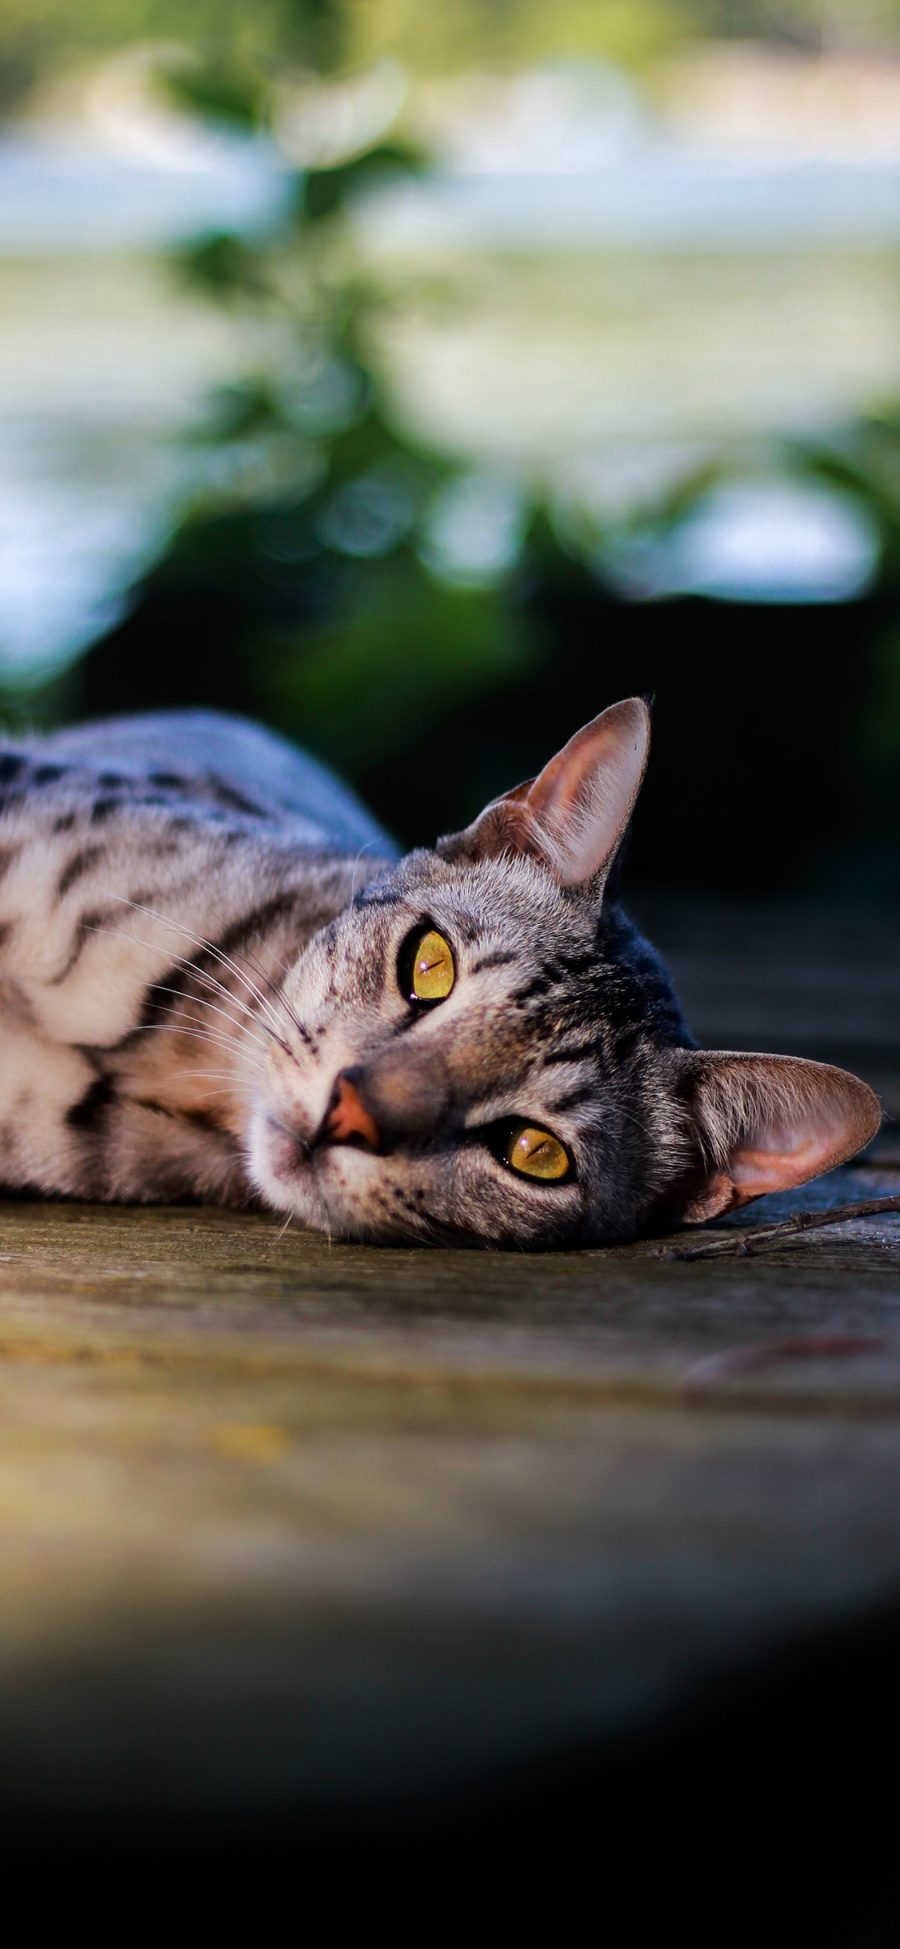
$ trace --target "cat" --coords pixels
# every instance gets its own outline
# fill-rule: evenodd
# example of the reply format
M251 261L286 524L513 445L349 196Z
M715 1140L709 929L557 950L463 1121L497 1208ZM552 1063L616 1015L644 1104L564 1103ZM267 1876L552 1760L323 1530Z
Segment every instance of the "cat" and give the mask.
M525 1248L598 1245L713 1216L831 1168L866 1144L881 1120L877 1099L861 1080L826 1065L785 1057L701 1051L693 1042L663 962L626 916L617 893L617 860L646 766L650 721L644 703L630 698L595 717L534 778L490 803L466 830L403 857L343 784L281 739L243 720L194 711L102 722L15 744L0 751L0 1184L86 1200L213 1202L271 1208L336 1237Z

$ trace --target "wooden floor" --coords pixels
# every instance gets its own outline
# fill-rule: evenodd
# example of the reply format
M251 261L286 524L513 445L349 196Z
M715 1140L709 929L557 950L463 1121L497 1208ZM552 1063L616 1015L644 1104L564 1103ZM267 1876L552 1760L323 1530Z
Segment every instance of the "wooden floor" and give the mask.
M742 1255L679 1260L659 1241L607 1252L535 1257L345 1247L279 1228L275 1220L185 1209L145 1212L17 1203L0 1213L0 1773L14 1811L202 1814L420 1807L525 1776L529 1768L650 1732L791 1647L888 1611L900 1594L900 1214L762 1240ZM788 1212L900 1192L900 1144L888 1129L866 1160L780 1205L770 1200L741 1217L752 1230ZM891 970L870 968L863 1071L890 1093L900 1072L900 1026L889 1004ZM681 983L699 1018L738 1007L738 969L710 948L682 954ZM828 1024L803 1031L820 1054L849 1053L855 949L830 942ZM792 1047L789 1003L768 1001L771 1046Z

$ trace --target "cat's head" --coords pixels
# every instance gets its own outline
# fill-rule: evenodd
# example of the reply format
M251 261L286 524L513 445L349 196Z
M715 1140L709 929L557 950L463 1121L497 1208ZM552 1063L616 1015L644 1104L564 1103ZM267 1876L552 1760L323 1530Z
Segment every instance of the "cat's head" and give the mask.
M666 970L608 892L609 876L641 784L649 741L648 711L638 699L613 706L578 733L539 775L488 806L466 831L407 857L367 887L312 942L285 979L283 1000L293 1025L270 1054L247 1140L249 1170L267 1202L335 1235L369 1239L411 1238L519 1248L624 1240L660 1223L708 1218L771 1190L802 1183L856 1151L880 1121L877 1100L864 1083L828 1066L785 1058L702 1052L693 1047Z

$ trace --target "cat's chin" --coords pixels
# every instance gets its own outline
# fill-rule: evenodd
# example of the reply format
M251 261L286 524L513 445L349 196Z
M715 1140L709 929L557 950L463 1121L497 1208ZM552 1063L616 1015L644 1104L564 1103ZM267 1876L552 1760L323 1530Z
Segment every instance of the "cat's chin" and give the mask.
M339 1228L332 1222L324 1200L319 1194L311 1172L306 1179L295 1173L283 1175L252 1158L249 1165L249 1173L255 1188L267 1206L276 1212L295 1218L300 1225L309 1229L333 1234Z
M296 1141L263 1113L257 1111L250 1126L246 1155L246 1169L252 1184L265 1204L276 1212L295 1219L300 1226L353 1242L385 1242L402 1235L390 1228L368 1224L354 1211L352 1195L348 1197L346 1183L332 1187L333 1197L328 1199L326 1182L330 1162L329 1153L320 1153L305 1161Z
M329 1230L328 1217L315 1183L315 1174L310 1162L304 1160L303 1146L291 1130L259 1105L254 1111L247 1136L246 1168L254 1187L266 1204L275 1210L296 1217L301 1223L314 1229Z
M346 1210L346 1196L338 1198L341 1210L332 1209L323 1180L327 1175L328 1159L325 1153L310 1154L293 1131L259 1106L255 1112L250 1125L246 1154L247 1171L255 1189L269 1208L294 1218L301 1226L333 1236L361 1239L371 1236L364 1225L354 1223L352 1212Z

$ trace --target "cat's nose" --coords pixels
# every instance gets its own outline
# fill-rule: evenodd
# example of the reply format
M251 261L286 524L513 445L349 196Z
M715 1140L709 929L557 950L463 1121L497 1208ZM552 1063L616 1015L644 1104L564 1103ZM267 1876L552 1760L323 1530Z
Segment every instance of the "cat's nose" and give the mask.
M380 1133L373 1117L363 1099L360 1088L361 1069L349 1068L340 1072L335 1082L323 1125L322 1142L336 1144L355 1144L377 1151L380 1144Z

